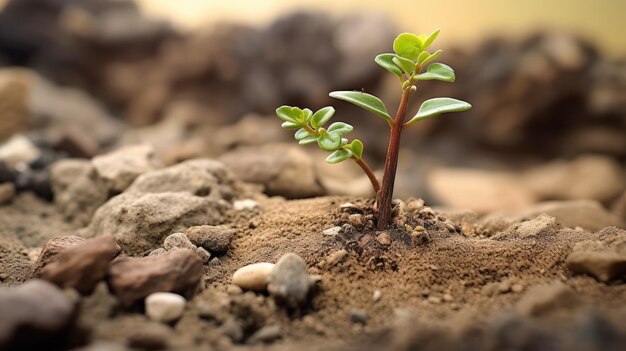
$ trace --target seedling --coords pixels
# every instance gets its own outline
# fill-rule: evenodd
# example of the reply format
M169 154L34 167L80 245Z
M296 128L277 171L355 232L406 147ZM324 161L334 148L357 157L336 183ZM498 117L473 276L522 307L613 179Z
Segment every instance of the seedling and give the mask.
M325 159L329 163L337 163L350 159L357 163L369 178L376 194L377 220L377 230L388 229L392 221L392 199L398 160L399 147L402 130L423 120L449 112L468 111L472 106L464 101L446 97L429 99L423 102L415 115L405 122L406 110L410 98L417 90L417 82L425 80L437 80L451 83L455 81L455 74L452 68L442 63L431 63L441 55L441 50L430 53L428 49L440 33L438 29L429 35L405 33L401 34L394 40L393 47L394 53L384 53L377 56L374 62L398 77L402 92L399 106L393 119L384 104L377 96L358 91L335 91L328 94L334 98L346 101L365 109L386 121L391 130L381 186L371 168L363 158L364 145L358 138L351 141L344 136L354 130L352 125L337 121L324 128L325 124L334 116L335 109L329 105L313 113L310 109L286 106L279 107L275 113L284 121L281 127L296 130L295 139L302 145L316 143L321 149L332 153Z

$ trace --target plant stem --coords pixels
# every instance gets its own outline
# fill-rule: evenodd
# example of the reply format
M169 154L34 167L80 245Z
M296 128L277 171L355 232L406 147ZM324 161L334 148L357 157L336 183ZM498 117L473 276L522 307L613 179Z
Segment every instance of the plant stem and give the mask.
M411 92L411 88L405 88L403 92L399 106L392 127L385 163L382 187L377 197L377 202L379 211L378 216L377 229L382 230L387 229L391 223L391 216L393 192L397 167L400 141L401 134L406 113L406 109Z
M378 180L369 165L361 158L352 157L352 158L362 169L365 172L369 179L374 189L377 197L380 191L380 185Z

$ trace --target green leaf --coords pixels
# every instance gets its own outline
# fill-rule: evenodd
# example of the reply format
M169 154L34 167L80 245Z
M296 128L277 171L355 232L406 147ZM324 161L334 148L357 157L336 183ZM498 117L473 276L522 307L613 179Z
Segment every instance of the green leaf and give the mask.
M427 57L421 62L418 64L423 65L424 65L436 59L442 52L442 50L437 50L437 51Z
M416 65L414 62L408 59L398 56L397 56L393 58L393 62L400 67L401 67L404 72L409 76L414 72Z
M298 108L284 105L276 109L276 113L278 117L287 122L298 123L301 115L301 110Z
M445 97L447 98L436 98L427 100L423 102L417 114L412 119L405 123L405 127L421 120L436 116L443 113L466 111L470 109L471 105L464 101Z
M410 33L402 33L394 40L393 47L394 51L400 56L406 58L410 60L415 60L418 56L421 51L422 42L417 35Z
M422 65L423 61L427 58L429 57L430 53L426 51L424 51L420 53L417 59L417 64Z
M444 64L440 63L434 63L429 66L427 72L414 76L418 80L436 80L448 82L455 82L455 75L454 70L450 67Z
M309 132L307 131L303 128L301 128L296 132L294 136L296 140L301 140L309 136Z
M328 132L334 132L338 133L342 135L352 132L354 128L350 125L346 123L342 122L335 122L330 125L328 129Z
M392 118L390 117L384 104L380 99L375 96L363 92L353 91L336 91L330 93L329 96L331 97L349 102L365 109L383 118L390 124L392 123Z
M296 129L301 128L301 125L297 123L286 121L288 122L283 122L281 125L282 128L291 129Z
M318 141L318 137L316 136L308 136L304 138L300 140L299 139L299 144L302 145L304 145L314 143Z
M326 158L326 162L333 164L341 162L346 160L352 157L353 153L351 150L345 149L340 149L334 152Z
M393 59L396 55L389 53L385 53L376 56L375 61L377 64L390 72L401 78L403 74L403 72L401 68L396 65L393 61Z
M343 146L347 145L349 140L346 138L341 138L341 142L340 147L345 147Z
M358 139L354 139L350 145L346 146L346 148L349 148L353 153L356 158L361 159L362 157L364 147L362 142Z
M335 151L340 147L341 143L341 134L334 132L329 132L319 137L317 141L320 148L326 151Z
M428 36L428 37L424 42L422 46L422 50L426 50L434 41L437 37L441 31L438 29L436 30Z
M335 109L331 106L327 106L319 110L313 114L311 121L311 125L316 129L323 126L334 114L335 113Z
M302 124L307 124L311 121L313 113L310 109L306 108L301 112L301 118Z

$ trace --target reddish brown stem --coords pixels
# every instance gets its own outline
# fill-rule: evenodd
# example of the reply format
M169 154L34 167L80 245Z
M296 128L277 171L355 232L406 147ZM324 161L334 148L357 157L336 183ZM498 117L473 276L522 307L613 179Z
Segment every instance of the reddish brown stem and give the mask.
M396 115L393 122L385 163L382 185L381 189L377 196L378 212L377 230L382 230L386 229L391 225L392 213L392 202L395 179L397 167L401 133L406 113L406 109L411 92L410 88L404 90L401 99Z
M352 159L359 165L366 174L368 177L374 189L377 196L380 190L380 185L378 180L370 167L362 158L360 159L353 157Z

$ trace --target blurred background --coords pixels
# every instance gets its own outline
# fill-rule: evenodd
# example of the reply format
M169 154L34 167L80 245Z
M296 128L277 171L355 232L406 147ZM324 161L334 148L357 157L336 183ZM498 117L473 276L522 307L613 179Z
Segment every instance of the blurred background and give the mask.
M599 1L566 0L409 2L405 1L290 1L100 0L0 0L0 182L13 183L18 191L33 191L44 199L52 199L48 166L62 158L87 158L136 143L150 144L165 165L200 157L219 158L244 180L263 185L268 194L294 198L338 194L372 196L368 181L353 164L325 165L324 154L312 147L299 147L273 114L275 107L286 104L315 109L331 104L338 110L334 118L355 124L354 136L365 140L365 156L376 169L382 168L388 139L383 121L327 96L331 90L362 90L381 96L390 111L395 111L400 93L396 79L372 62L377 54L390 51L394 37L405 31L429 33L438 28L442 31L434 47L445 50L439 60L453 67L458 75L455 84L425 82L410 107L411 114L426 97L451 96L471 102L473 110L429 120L404 131L396 197L423 197L432 204L472 209L478 212L519 211L541 201L591 199L626 219L626 43L624 39L626 2L618 0Z

